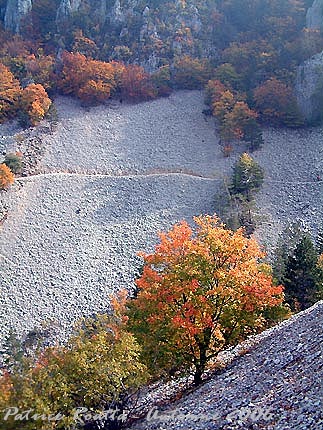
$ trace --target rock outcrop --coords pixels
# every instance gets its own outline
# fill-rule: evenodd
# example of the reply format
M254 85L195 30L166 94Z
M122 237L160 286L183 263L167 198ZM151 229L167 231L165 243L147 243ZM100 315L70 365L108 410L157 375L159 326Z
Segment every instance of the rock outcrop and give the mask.
M4 20L5 29L11 31L15 33L19 33L22 20L25 18L32 9L32 0L8 0L6 6Z
M323 27L323 0L314 0L312 7L309 8L306 17L306 24L307 28L314 30L321 30Z
M57 22L64 21L70 17L72 13L76 12L79 8L81 4L82 0L62 0L57 11Z
M48 25L49 37L59 41L59 46L63 49L71 49L71 29L80 28L86 36L98 42L95 35L100 34L99 45L104 46L103 59L115 59L137 63L143 65L148 71L153 71L164 63L165 58L172 58L177 55L184 55L212 57L216 56L212 35L212 29L209 23L209 17L214 11L215 5L211 10L206 7L206 2L201 2L196 0L176 1L171 8L166 2L143 2L139 0L82 0L57 0L51 10L51 15L46 17L45 21ZM4 22L5 28L19 34L23 19L30 19L29 13L33 6L33 0L7 0L1 3L0 17ZM131 57L121 58L114 57L114 48L125 48ZM47 11L37 9L38 14L43 14ZM44 16L39 16L38 21L43 23ZM95 32L91 34L90 28L96 28Z
M298 69L296 83L296 91L298 103L302 113L309 123L316 123L322 119L323 97L322 98L323 84L323 52L316 55L301 65Z
M300 65L297 72L296 87L296 94L299 107L306 120L311 124L321 121L323 118L323 95L323 52L314 56ZM314 0L312 7L308 10L306 18L307 28L314 30L323 30L323 0Z

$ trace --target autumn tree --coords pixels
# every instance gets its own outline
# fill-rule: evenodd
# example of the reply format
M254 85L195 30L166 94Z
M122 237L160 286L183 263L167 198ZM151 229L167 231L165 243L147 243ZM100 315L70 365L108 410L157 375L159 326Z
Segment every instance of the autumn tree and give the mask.
M273 285L270 267L260 262L264 256L255 240L246 238L242 229L233 232L220 223L216 216L201 216L193 219L197 226L195 233L185 220L174 226L169 232L160 234L160 242L151 254L141 254L144 260L144 267L142 275L137 281L138 291L136 298L129 301L129 326L142 346L143 356L149 367L157 375L179 369L194 368L194 380L196 385L200 383L207 364L222 350L241 341L247 336L262 329L265 322L263 316L266 309L281 306L283 299L282 287Z
M231 112L237 101L235 95L230 90L226 90L221 94L219 98L216 98L214 102L212 102L212 107L213 115L219 120L221 125L225 121L225 116L230 112Z
M128 396L146 380L147 374L145 366L139 362L139 347L132 334L126 331L122 322L113 316L102 315L85 320L79 324L74 334L65 346L48 347L39 353L37 359L32 361L24 359L24 364L17 369L6 371L0 379L0 411L14 405L21 411L32 409L36 413L62 417L49 423L41 419L29 421L25 420L19 421L19 430L39 430L75 428L85 428L97 428L98 422L95 418L95 413L102 414L102 418L98 423L105 428L119 428L121 422L118 416L122 415ZM6 430L17 429L17 423L12 415L6 422ZM89 413L76 413L83 408ZM104 415L103 411L113 411ZM78 420L73 419L75 414L78 416Z
M10 169L6 164L2 163L1 165L0 163L0 190L4 190L10 186L14 181L14 175Z
M260 38L259 40L255 40L240 42L232 42L229 47L222 52L222 59L225 63L229 63L233 68L234 70L239 71L239 87L242 87L246 90L251 89L255 84L253 83L258 81L258 76L268 76L269 72L271 74L276 62L276 54L275 49L271 46L270 41L267 41Z
M44 117L48 111L52 103L46 91L42 85L38 84L29 84L22 92L19 101L19 105L22 113L26 115L29 123L33 126L37 125Z
M255 160L247 153L243 153L240 157L235 164L233 169L232 184L232 193L239 193L245 196L249 200L251 199L252 193L260 188L263 182L264 178L264 174L263 170Z
M219 80L214 79L216 80L209 80L205 88L205 102L206 104L211 106L213 103L218 102L221 98L222 94L227 90L226 86Z
M101 102L108 99L116 87L116 68L114 64L90 59L79 53L74 53L64 52L62 55L63 67L58 82L58 86L64 94L71 94L76 96L86 102Z
M209 62L205 59L200 60L189 56L183 56L185 57L180 57L175 60L174 65L173 77L175 85L179 88L184 89L201 89L208 81L211 77L212 70Z
M224 141L243 140L245 136L245 129L251 122L257 118L257 113L248 107L246 103L242 101L237 101L234 105L225 112L222 118L222 122L220 126L220 135Z
M37 55L33 54L29 55L24 58L25 78L31 81L36 84L40 84L45 88L46 92L54 87L54 78L53 74L54 64L55 61L53 56L45 55L43 53L40 49Z
M297 107L297 102L293 92L292 88L275 78L267 80L267 81L255 89L254 94L255 105L263 121L275 125L279 125L284 124L293 127L303 126L304 122Z
M149 75L144 71L143 67L136 65L128 65L124 67L121 77L121 83L120 83L122 95L124 98L135 101L149 100L155 98L157 95L157 91L152 82Z
M0 122L14 115L17 109L17 105L19 97L21 90L19 82L10 71L7 67L0 63Z

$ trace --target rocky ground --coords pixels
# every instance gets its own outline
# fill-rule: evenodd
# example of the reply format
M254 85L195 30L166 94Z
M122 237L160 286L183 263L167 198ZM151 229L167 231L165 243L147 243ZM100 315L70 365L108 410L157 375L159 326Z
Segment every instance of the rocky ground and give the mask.
M323 229L323 134L321 128L311 128L313 129L301 130L265 129L263 133L265 144L261 149L253 154L255 158L265 170L265 180L264 185L256 198L259 227L255 236L271 251L276 243L280 234L288 223L298 222L315 237L318 230Z
M20 149L31 161L30 148L35 146L37 162L26 166L35 175L18 179L10 191L1 195L2 205L8 213L8 217L0 228L1 306L3 314L0 326L0 337L12 326L19 332L26 331L44 320L55 320L67 327L79 316L107 309L110 293L124 287L132 288L134 275L141 263L135 254L140 250L149 250L157 240L157 231L167 229L175 222L181 219L191 220L192 216L221 210L222 202L217 197L224 177L229 177L238 151L229 158L224 158L215 131L214 121L201 115L204 108L202 93L182 91L167 98L137 105L128 105L115 102L88 110L80 107L77 101L67 98L56 99L59 121L57 128L51 134L45 124L36 131L22 132L12 123L0 127L2 151ZM323 217L322 192L323 182L317 181L317 174L323 175L322 160L323 147L322 130L290 131L269 129L264 131L265 145L253 155L266 170L266 182L257 197L257 216L260 223L257 233L258 238L271 249L285 223L299 219L309 228L316 231Z
M221 182L217 159L228 166L232 161L221 158L221 149L217 144L213 121L206 122L202 114L203 100L199 92L184 92L173 95L169 98L133 106L116 104L85 110L69 98L56 101L61 122L53 134L40 133L45 152L32 171L39 174L18 179L10 192L3 193L2 198L9 215L1 228L0 247L1 279L1 308L3 313L0 329L2 337L11 325L19 332L26 331L44 320L55 321L66 328L80 316L107 309L110 294L121 288L132 288L135 275L142 264L136 255L138 251L151 249L157 238L157 232L170 228L173 223L182 219L192 220L193 215L215 212L215 198ZM16 145L23 152L29 144L29 137ZM15 139L10 139L10 151L15 150Z
M235 359L219 374L213 376L211 380L190 394L164 408L154 406L153 401L143 421L132 426L131 429L135 430L208 430L262 429L273 430L321 430L323 426L323 302L319 302L313 307L297 315L277 326L259 335L252 341L245 342L243 355Z

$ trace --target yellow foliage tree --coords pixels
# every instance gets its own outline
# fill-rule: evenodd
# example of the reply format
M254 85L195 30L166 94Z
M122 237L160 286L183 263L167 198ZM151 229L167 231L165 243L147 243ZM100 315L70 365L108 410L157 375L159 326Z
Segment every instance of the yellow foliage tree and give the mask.
M42 120L49 109L52 103L48 96L46 91L41 84L29 84L22 92L20 98L20 107L24 113L28 116L30 124L34 126Z
M133 335L125 330L123 322L119 321L113 321L111 316L100 315L92 319L85 320L79 326L75 334L65 346L50 347L41 352L35 362L25 359L15 367L0 377L0 418L2 422L4 411L9 407L15 406L21 411L32 410L30 417L19 421L19 430L62 430L76 428L95 428L99 424L106 428L110 425L120 423L120 415L129 395L147 379L146 367L140 363L139 358L140 349ZM5 422L6 430L17 430L17 423L13 412ZM35 414L58 417L52 420L32 419ZM94 417L101 415L100 422Z
M0 190L4 190L5 189L12 184L13 184L14 180L14 175L10 169L7 165L3 163L4 164L0 164Z
M10 71L6 66L0 63L0 122L10 117L15 113L17 108L17 104L21 90L19 82Z

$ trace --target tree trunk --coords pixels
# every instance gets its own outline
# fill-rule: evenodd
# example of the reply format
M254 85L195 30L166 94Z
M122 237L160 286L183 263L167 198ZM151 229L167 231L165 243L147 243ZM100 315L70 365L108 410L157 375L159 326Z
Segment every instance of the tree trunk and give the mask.
M201 384L202 380L202 376L204 372L204 369L201 368L201 366L197 366L199 367L196 367L194 375L194 385L197 386Z
M205 370L206 365L207 361L207 348L205 344L201 345L199 345L200 353L200 358L199 362L195 365L194 384L196 386L200 385L202 381L202 377Z

